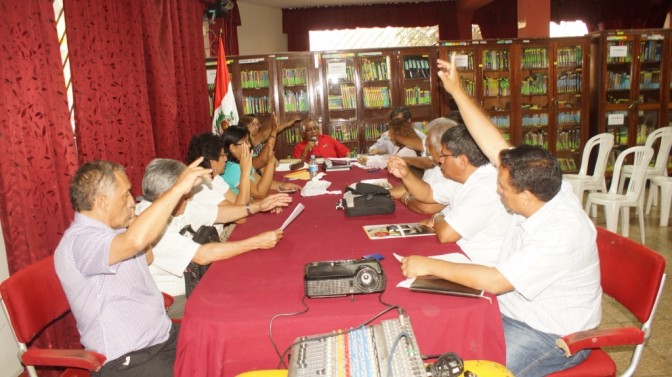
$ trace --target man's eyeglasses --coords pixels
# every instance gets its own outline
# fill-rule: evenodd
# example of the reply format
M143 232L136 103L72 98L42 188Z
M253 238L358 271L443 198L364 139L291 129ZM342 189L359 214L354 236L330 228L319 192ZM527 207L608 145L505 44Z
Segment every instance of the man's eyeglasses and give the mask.
M454 154L440 154L439 157L439 159L446 157L454 157Z

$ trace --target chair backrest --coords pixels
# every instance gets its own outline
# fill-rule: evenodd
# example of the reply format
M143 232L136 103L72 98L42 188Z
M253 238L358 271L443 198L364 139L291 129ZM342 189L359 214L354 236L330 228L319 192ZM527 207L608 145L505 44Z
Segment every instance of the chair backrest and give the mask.
M633 170L628 185L623 194L626 196L626 200L631 202L638 200L646 182L645 178L646 174L646 169L653 155L653 148L646 146L636 146L627 149L619 154L614 165L612 180L609 191L610 194L618 194L618 189L621 172L622 167L626 158L631 155L633 156Z
M658 139L660 139L660 144L657 153L653 169L655 170L654 174L659 175L664 175L667 165L672 145L672 126L666 126L657 129L649 134L644 145L653 148L654 147Z
M590 157L593 148L598 146L598 153L592 177L603 177L605 172L609 154L614 144L614 135L610 133L601 133L590 138L584 147L580 169L578 175L587 175L587 173Z
M0 293L16 337L20 343L28 343L42 330L55 320L65 314L70 310L68 302L55 270L53 256L50 256L14 273L0 285Z
M600 261L601 285L604 293L612 297L626 308L642 323L647 322L655 311L655 307L660 290L664 281L666 263L665 258L656 252L628 238L598 227L597 232L597 242Z

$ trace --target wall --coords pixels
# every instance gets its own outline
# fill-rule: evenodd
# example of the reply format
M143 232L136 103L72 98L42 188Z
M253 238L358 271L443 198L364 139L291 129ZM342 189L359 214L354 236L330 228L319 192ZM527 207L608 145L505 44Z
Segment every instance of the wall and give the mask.
M19 361L17 355L18 349L10 326L3 308L0 312L0 364L3 368L0 368L0 377L14 377L19 375L24 370ZM9 276L8 269L8 265L6 255L6 250L2 233L2 229L0 226L0 281L4 281Z
M238 28L239 54L244 55L267 54L287 51L287 35L282 33L282 10L278 8L272 8L246 3L242 1L238 1L241 20L241 24Z

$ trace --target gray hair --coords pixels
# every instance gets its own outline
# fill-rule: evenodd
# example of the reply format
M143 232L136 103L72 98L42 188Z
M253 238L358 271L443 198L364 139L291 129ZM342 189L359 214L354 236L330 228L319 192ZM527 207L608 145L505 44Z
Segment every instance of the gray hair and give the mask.
M102 194L111 194L116 188L116 173L124 173L124 167L117 163L100 160L96 160L85 163L78 169L70 185L70 199L74 210L78 212L92 210L96 197Z
M151 161L149 165L146 167L142 182L142 190L145 200L152 202L158 198L162 194L170 189L176 182L180 174L186 169L186 165L179 161L175 160L158 158Z
M426 143L432 146L437 150L441 150L441 138L444 133L450 128L454 126L458 125L458 123L451 119L444 117L439 117L429 122L428 126L428 130L426 135Z

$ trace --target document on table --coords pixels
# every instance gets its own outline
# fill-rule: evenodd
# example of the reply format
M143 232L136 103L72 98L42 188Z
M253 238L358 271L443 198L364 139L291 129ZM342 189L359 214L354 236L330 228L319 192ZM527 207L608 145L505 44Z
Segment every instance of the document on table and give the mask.
M432 258L450 262L457 263L472 263L464 254L458 253L451 253L447 254L433 256L429 256ZM410 288L412 283L414 282L415 278L410 278L403 280L397 284L397 287ZM393 252L394 257L400 262L405 257Z
M284 230L303 210L305 208L303 204L299 203L290 215L285 221L280 228L280 229Z

